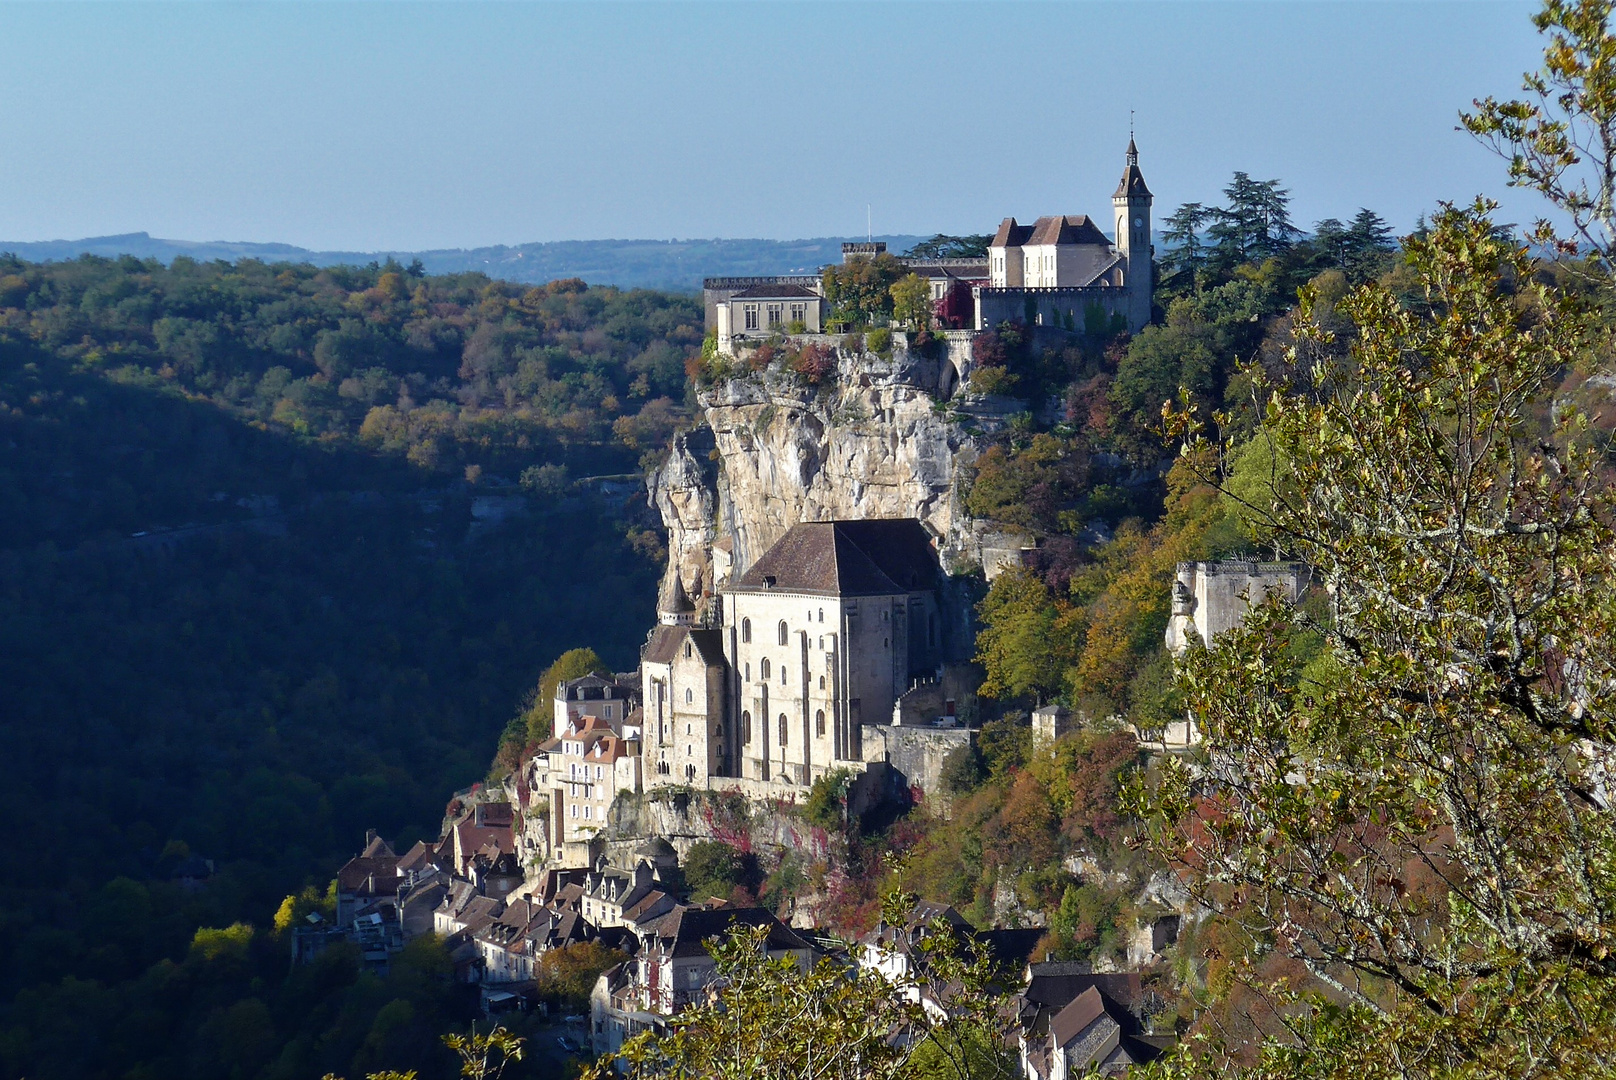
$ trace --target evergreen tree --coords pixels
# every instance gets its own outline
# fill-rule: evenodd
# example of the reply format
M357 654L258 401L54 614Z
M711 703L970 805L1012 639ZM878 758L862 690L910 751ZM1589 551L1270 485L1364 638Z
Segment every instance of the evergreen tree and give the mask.
M1388 224L1377 214L1366 208L1360 208L1343 235L1344 262L1342 267L1352 278L1360 280L1374 276L1382 269L1388 255L1396 249L1393 233Z
M1289 217L1289 190L1281 187L1278 179L1255 181L1245 172L1237 171L1224 193L1229 205L1214 211L1214 220L1209 231L1213 246L1213 259L1221 268L1228 269L1246 262L1261 261L1287 250L1300 233Z
M1163 237L1166 245L1166 250L1160 260L1165 285L1174 290L1199 287L1198 277L1208 257L1202 233L1217 211L1197 202L1183 204L1166 219Z
M1338 219L1332 217L1317 222L1314 231L1313 245L1330 268L1345 271L1347 267L1348 249L1348 227Z

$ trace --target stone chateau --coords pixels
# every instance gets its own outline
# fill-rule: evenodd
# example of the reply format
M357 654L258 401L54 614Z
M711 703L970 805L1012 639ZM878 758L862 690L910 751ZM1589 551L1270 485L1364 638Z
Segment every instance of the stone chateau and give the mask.
M1096 219L1085 215L1047 215L1026 226L1007 216L996 229L985 259L899 259L911 271L929 280L937 324L951 331L979 332L1009 321L1076 331L1099 324L1138 333L1151 318L1153 248L1150 237L1153 197L1140 170L1136 145L1130 137L1122 176L1112 197L1111 236ZM703 284L708 326L716 329L720 351L726 352L792 328L798 333L821 333L828 313L821 276L800 276L708 278ZM844 243L843 261L885 253L885 243Z

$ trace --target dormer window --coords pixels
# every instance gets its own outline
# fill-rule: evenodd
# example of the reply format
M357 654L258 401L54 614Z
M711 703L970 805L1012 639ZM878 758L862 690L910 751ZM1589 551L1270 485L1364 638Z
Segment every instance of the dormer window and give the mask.
M777 583L777 578L773 575L763 575L763 581L765 588L770 589L774 588Z

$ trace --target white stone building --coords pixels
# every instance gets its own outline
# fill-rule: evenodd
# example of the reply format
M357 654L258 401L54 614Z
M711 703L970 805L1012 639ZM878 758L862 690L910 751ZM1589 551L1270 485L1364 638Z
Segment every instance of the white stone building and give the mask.
M621 723L624 735L603 717L588 715L570 722L558 737L541 745L530 765L530 787L549 794L550 844L556 849L584 843L605 827L610 806L620 791L637 792L642 790L641 759L637 716L631 713L631 721Z
M1153 198L1139 168L1137 147L1130 138L1124 173L1112 198L1114 233L1109 239L1094 219L1084 215L1043 216L1031 225L1021 225L1013 217L1004 219L989 246L988 283L975 289L977 330L989 329L1007 320L1084 332L1095 318L1105 319L1104 330L1114 327L1136 333L1150 322L1153 288L1151 214Z
M819 333L822 327L824 301L816 281L814 285L786 283L760 283L734 293L715 303L715 311L719 351L728 352L734 339L762 339L794 327L796 332Z
M694 784L714 775L732 775L735 741L728 722L726 663L720 630L664 623L654 629L641 653L643 745L643 774L647 788L669 784ZM664 613L664 621L680 614Z
M1210 646L1220 634L1242 625L1250 606L1263 602L1270 594L1277 592L1289 603L1298 600L1306 586L1308 575L1306 566L1299 562L1259 562L1239 560L1178 563L1172 591L1172 608L1166 635L1166 646L1173 655L1181 655L1194 638Z
M936 677L942 661L942 641L936 593L939 566L929 535L915 518L798 523L725 590L724 646L734 686L735 764L743 777L805 786L842 763L862 762L861 723L888 723L896 698L909 688L912 676Z

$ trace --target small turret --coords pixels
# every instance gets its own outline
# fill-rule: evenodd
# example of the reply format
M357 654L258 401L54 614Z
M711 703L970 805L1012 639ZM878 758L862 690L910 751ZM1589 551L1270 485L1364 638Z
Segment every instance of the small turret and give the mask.
M658 620L662 625L681 626L692 626L695 621L696 609L683 584L677 566L671 566L658 595Z

